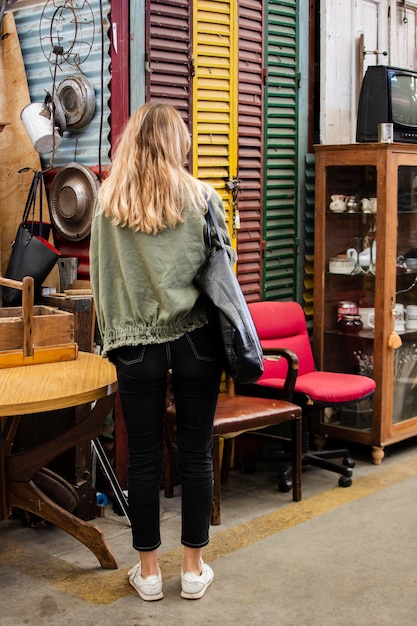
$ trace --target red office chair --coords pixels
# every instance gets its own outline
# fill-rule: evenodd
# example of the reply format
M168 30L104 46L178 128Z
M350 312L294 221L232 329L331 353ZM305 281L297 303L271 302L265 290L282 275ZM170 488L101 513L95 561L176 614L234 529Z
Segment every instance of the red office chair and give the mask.
M304 313L302 308L297 302L280 302L264 301L248 305L263 348L284 347L294 352L299 359L299 369L292 399L303 407L303 425L304 433L303 465L310 465L341 474L339 485L346 488L352 484L352 469L354 462L348 449L310 451L307 415L309 409L341 406L359 401L371 395L375 388L375 381L365 376L316 370ZM265 360L263 374L256 384L239 386L239 393L250 395L254 393L258 396L278 397L284 385L286 364L283 360ZM277 452L270 455L246 455L245 464L247 470L258 461L284 460L284 453ZM291 487L291 483L288 479L290 468L280 478L279 489L287 492ZM343 459L342 463L337 463L331 459Z

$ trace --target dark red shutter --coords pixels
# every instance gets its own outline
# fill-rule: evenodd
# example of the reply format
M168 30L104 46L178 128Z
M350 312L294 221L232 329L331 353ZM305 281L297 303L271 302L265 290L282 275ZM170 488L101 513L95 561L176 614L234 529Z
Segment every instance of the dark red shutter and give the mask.
M238 177L241 181L238 196L238 206L240 221L240 228L237 232L237 243L238 259L237 272L240 283L248 301L257 301L261 299L262 279L262 124L263 98L263 12L261 0L239 0L239 68L238 139Z
M146 56L145 60L146 78L146 100L165 101L174 106L180 111L189 127L191 126L192 67L191 58L191 3L187 0L172 2L168 0L158 1L154 0L146 4Z

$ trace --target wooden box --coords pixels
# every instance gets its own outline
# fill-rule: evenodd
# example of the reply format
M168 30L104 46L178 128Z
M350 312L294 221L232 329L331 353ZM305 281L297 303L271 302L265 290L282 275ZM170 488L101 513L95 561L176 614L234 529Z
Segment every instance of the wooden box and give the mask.
M46 306L33 304L33 278L25 277L22 282L8 280L0 277L0 284L22 289L22 307L14 307L0 308L0 368L72 360L77 358L78 347L74 340L74 314Z

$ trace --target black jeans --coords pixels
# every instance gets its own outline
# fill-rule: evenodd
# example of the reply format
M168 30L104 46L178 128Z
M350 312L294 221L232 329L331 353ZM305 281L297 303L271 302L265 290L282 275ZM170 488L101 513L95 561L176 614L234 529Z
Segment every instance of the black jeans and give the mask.
M172 370L172 384L176 409L178 456L178 467L181 484L182 504L182 525L181 544L195 548L204 547L209 542L209 529L211 514L213 478L211 453L213 420L216 406L223 363L211 326L207 325L190 333L175 341L159 344L120 348L110 355L117 369L120 398L128 435L129 457L128 480L128 493L134 549L142 551L150 551L160 547L160 487L163 459L163 417L165 408L168 370Z

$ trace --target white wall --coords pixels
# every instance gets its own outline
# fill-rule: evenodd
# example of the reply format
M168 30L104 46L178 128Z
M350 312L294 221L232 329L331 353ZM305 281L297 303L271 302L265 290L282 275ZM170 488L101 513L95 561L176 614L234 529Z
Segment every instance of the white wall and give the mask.
M417 0L406 0L405 6L403 0L321 0L320 99L320 143L327 144L354 143L356 134L356 115L361 79L368 65L384 64L401 67L417 68L416 44ZM365 54L360 54L361 35Z

